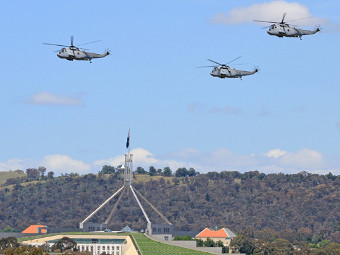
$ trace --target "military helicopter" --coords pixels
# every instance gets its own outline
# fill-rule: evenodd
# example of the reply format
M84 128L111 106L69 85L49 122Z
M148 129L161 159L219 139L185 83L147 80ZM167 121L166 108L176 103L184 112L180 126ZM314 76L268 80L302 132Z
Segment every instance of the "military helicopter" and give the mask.
M218 66L201 66L197 68L208 67L213 67L213 69L210 74L210 75L214 77L225 78L240 78L242 81L242 76L252 75L259 71L257 70L259 69L255 68L254 71L250 71L236 70L235 68L231 68L227 65L229 64L242 57L240 56L231 61L226 64L222 64L210 59L207 59L207 60L216 64L218 64Z
M87 52L83 48L79 48L73 45L73 41L74 37L72 35L71 38L71 46L69 46L58 44L44 43L42 44L49 45L65 47L59 51L57 55L59 58L66 59L70 61L77 60L81 60L90 61L90 63L92 63L92 59L97 58L101 58L105 57L110 54L109 50L102 54ZM84 44L80 44L79 46L94 43L100 41L93 41Z
M263 28L265 28L269 27L267 33L270 35L276 36L281 38L284 37L296 37L301 39L299 40L302 40L302 36L305 35L311 35L316 33L320 31L319 27L314 30L309 30L299 29L294 26L291 25L284 21L286 14L285 12L281 21L281 22L270 21L254 20L255 22L259 22L274 23L271 25ZM288 21L289 22L297 21L299 20L311 18L312 17L308 17L304 18Z

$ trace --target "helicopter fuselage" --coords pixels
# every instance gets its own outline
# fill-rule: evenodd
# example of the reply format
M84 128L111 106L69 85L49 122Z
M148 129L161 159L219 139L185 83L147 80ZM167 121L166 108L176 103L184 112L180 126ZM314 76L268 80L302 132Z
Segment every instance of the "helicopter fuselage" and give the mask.
M279 37L297 37L301 39L302 36L305 35L309 35L314 34L320 31L320 29L318 28L314 30L308 30L300 29L293 27L292 27L287 24L282 25L280 24L274 24L270 26L267 32L270 36L271 35Z
M84 50L80 50L79 48L72 46L67 48L62 48L58 53L57 55L59 58L66 59L70 61L77 60L81 60L90 61L94 58L102 58L110 54L107 52L103 54L99 54L95 53L87 52Z
M228 66L220 66L218 67L213 67L215 68L211 71L210 75L214 77L225 78L242 78L242 76L252 75L253 74L259 71L256 68L254 71L250 71L236 70L235 68L231 68Z

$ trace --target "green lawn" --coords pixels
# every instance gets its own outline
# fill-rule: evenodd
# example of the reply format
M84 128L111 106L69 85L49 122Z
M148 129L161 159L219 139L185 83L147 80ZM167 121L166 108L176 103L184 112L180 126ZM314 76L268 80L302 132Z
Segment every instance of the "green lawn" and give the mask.
M191 255L200 255L209 254L211 253L202 252L189 249L166 244L152 240L140 233L134 233L131 235L133 235L137 243L137 244L143 255L151 255L155 254L160 255L180 255L184 254Z

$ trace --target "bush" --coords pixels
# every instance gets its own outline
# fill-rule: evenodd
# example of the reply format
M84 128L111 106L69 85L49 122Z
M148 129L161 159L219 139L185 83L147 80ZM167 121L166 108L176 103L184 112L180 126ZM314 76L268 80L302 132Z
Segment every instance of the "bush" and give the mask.
M185 241L189 240L193 240L192 237L187 235L188 236L175 236L173 240L187 240Z

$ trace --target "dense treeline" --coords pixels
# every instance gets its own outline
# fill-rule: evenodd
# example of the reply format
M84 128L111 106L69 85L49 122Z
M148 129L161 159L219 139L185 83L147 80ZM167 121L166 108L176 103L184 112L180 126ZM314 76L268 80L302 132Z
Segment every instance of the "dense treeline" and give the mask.
M296 174L264 174L256 171L243 173L226 171L220 172L210 172L206 174L199 174L193 169L185 170L181 168L172 173L170 169L165 169L155 172L150 166L152 172L145 172L150 175L160 176L144 182L134 182L134 187L141 193L180 230L189 230L200 231L206 227L227 227L250 238L260 238L267 236L289 240L311 241L317 243L325 239L340 243L340 226L339 222L340 210L340 177L331 174L325 175L312 174L304 172ZM75 174L66 174L59 177L54 177L52 172L48 175L44 174L46 170L29 172L26 177L19 180L11 180L0 189L0 230L9 227L21 231L31 224L44 224L51 228L77 228L80 222L119 188L123 185L122 176L117 169L105 167L97 175L89 174L82 176ZM109 227L113 229L119 229L127 225L138 230L145 228L146 223L132 195L123 197ZM101 222L105 221L111 210L115 201L107 205L92 220ZM157 217L150 209L148 205L144 205L152 221L158 221ZM33 183L27 180L41 180ZM139 176L138 167L135 176Z

